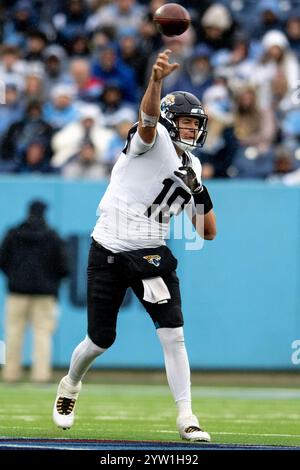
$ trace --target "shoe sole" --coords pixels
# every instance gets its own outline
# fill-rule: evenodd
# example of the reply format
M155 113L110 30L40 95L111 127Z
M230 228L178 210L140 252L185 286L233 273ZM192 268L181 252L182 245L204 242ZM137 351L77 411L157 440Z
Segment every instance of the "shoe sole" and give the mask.
M210 440L200 439L194 438L196 439L190 439L182 438L183 441L187 443L208 443L212 442Z

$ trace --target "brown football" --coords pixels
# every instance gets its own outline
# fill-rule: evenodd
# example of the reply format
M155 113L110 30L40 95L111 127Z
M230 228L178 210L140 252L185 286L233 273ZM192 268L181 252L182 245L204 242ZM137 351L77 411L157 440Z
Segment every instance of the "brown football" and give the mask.
M164 5L157 9L153 16L153 20L156 25L159 32L167 36L176 36L180 35L186 31L190 24L191 20L189 12L185 8L178 4L174 3L169 3Z

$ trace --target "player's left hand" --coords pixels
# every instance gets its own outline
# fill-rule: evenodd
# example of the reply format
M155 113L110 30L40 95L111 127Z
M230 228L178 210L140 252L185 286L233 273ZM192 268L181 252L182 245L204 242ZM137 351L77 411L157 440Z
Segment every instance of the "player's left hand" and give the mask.
M192 167L188 166L183 166L178 169L178 171L174 171L174 173L177 177L181 178L184 183L186 184L193 194L201 192L203 188L201 181L198 180L195 172Z

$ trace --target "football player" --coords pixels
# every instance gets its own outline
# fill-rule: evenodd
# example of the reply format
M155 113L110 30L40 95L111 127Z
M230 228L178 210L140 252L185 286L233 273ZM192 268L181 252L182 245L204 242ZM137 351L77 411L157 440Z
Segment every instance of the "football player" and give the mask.
M165 243L171 216L179 213L188 206L192 209L192 222L204 239L213 240L216 234L216 222L211 199L207 190L201 181L201 165L199 160L189 152L195 148L203 145L206 137L207 117L199 100L192 94L182 91L174 92L161 99L162 80L180 66L169 61L171 51L167 49L158 55L146 90L140 106L138 123L130 130L125 147L113 169L110 183L99 205L100 215L93 231L88 268L88 325L87 336L75 349L72 356L69 371L59 384L53 412L54 423L61 428L70 428L74 421L74 409L81 387L81 380L96 357L104 353L115 341L117 316L127 288L131 287L153 320L163 351L168 382L177 407L177 427L181 438L191 442L210 441L210 435L202 429L197 418L192 412L189 363L184 341L179 281L176 275L174 260Z

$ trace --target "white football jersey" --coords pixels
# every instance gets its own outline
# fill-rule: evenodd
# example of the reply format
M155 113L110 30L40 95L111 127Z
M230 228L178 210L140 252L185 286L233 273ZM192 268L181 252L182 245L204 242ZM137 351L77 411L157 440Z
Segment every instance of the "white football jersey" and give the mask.
M187 206L194 213L194 205L191 193L181 179L173 173L185 163L182 159L188 159L200 182L201 179L201 164L198 158L187 152L182 158L177 155L174 145L165 127L159 123L155 140L153 144L144 144L137 132L127 142L127 146L118 159L112 171L110 183L98 207L99 217L92 233L92 237L106 248L114 252L127 251L142 248L156 247L165 244L165 239L168 234L170 216L179 214Z

